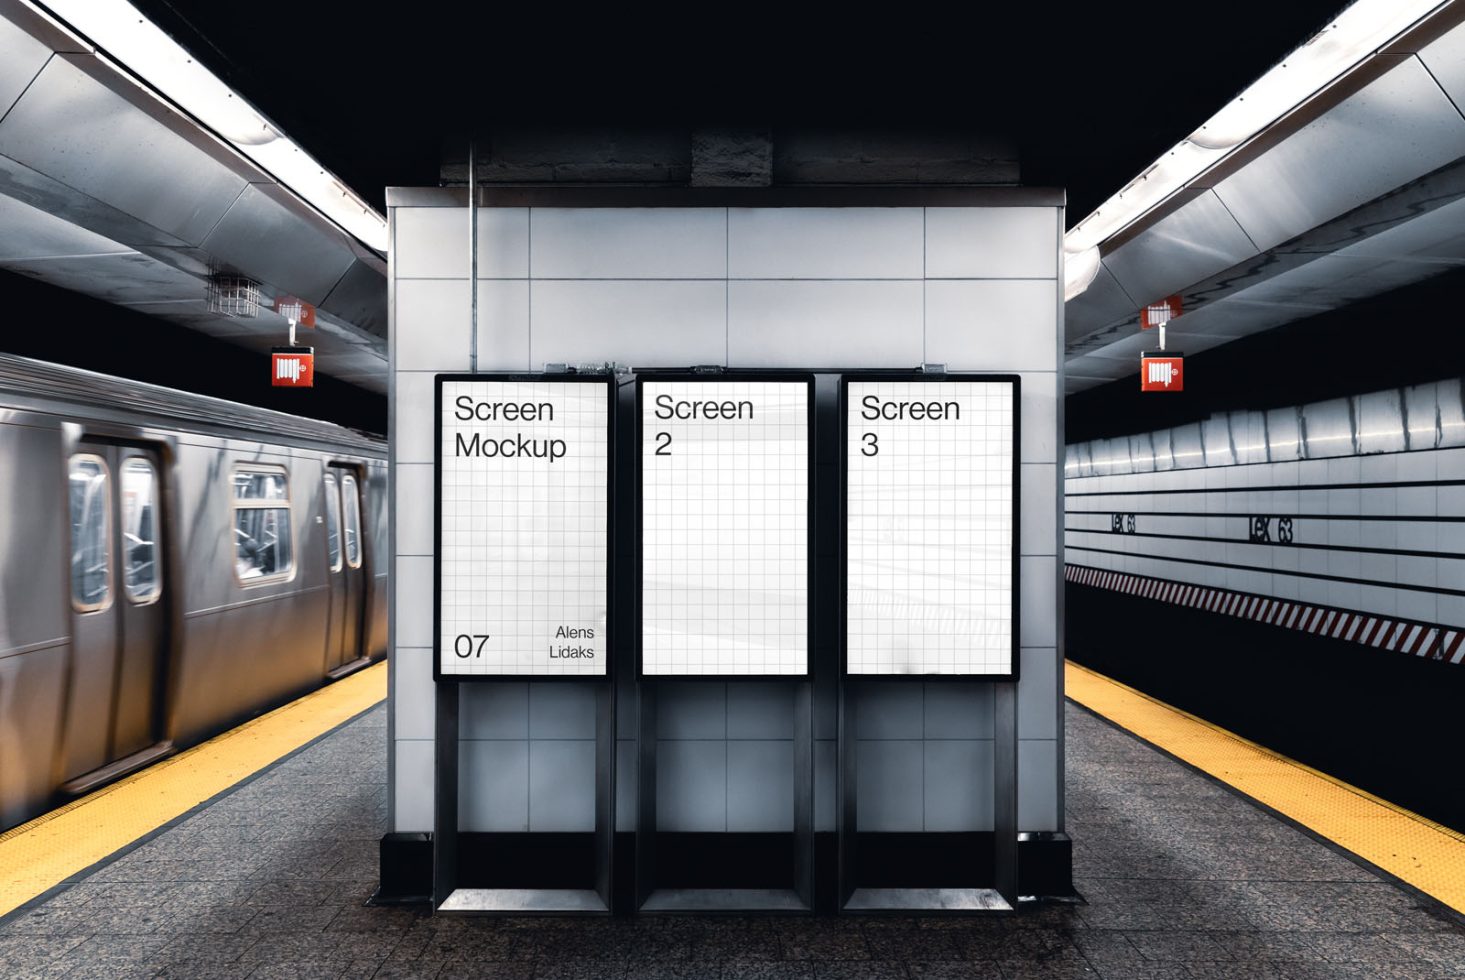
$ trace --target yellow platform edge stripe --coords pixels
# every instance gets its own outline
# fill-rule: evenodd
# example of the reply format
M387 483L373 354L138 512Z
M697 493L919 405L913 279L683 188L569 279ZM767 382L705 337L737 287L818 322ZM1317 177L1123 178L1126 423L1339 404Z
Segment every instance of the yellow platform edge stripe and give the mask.
M6 832L0 840L0 917L8 913L261 770L386 698L387 666L381 663L353 674Z
M1066 697L1333 843L1453 909L1465 914L1465 835L1280 754L1069 660L1065 668Z

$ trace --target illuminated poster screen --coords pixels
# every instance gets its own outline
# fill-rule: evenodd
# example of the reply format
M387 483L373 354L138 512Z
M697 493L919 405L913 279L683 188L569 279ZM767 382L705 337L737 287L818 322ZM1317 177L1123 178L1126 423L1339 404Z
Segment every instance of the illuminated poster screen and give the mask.
M757 676L806 674L808 669L809 430L811 381L804 379L642 380L639 392L642 511L642 674L647 675Z
M606 378L477 377L438 376L438 511L437 666L439 676L605 676L607 672L607 565L611 386ZM398 511L429 502L398 499Z
M1010 676L1014 674L1015 450L1017 443L1017 378L1005 377L846 380L846 671L852 675L899 675Z

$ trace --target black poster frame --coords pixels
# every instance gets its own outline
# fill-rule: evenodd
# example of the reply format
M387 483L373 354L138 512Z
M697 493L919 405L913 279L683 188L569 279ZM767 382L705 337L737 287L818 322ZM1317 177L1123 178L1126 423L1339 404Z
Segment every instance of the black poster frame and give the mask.
M636 594L637 626L635 638L636 680L641 681L702 681L717 682L740 681L790 681L811 680L813 676L814 644L817 614L815 596L817 558L814 513L816 496L815 485L817 466L815 386L814 372L801 370L727 369L705 373L683 370L639 370L635 372L635 398L634 541L632 547L636 562ZM802 673L754 674L648 674L644 671L642 618L645 576L643 528L644 512L644 391L647 382L751 382L802 382L806 387L807 465L806 528L806 638L805 669Z
M837 608L840 622L837 635L840 677L855 681L1019 681L1021 655L1020 602L1021 568L1021 376L1014 373L923 372L913 371L853 371L842 373L839 382L838 409L840 420L839 478L840 482L840 518L838 541L839 586ZM851 383L869 383L874 382L911 382L1010 383L1012 395L1012 535L1010 545L1011 581L1011 634L1010 671L1002 673L850 673L848 667L849 620L848 615L849 569L848 563L849 473L849 395Z
M434 465L433 639L433 679L435 683L512 681L561 683L566 682L613 683L619 624L613 594L616 543L614 524L617 504L615 452L616 446L616 377L612 374L549 373L542 372L437 373L434 379ZM442 672L441 625L442 496L442 395L444 382L486 382L536 382L600 384L606 388L606 543L605 582L606 626L604 668L601 674L490 673L460 674Z

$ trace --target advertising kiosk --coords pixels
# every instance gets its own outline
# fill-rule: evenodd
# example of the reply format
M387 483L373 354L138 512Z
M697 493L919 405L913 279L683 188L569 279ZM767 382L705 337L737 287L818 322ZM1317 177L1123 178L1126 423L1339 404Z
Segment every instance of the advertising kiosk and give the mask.
M813 378L807 374L715 371L701 373L643 372L637 379L640 582L639 613L639 787L636 844L636 901L645 912L766 910L796 912L813 908L813 730L810 681L812 542ZM658 685L668 681L738 684L759 681L785 681L794 685L789 861L734 883L686 877L686 862L663 860L658 831Z
M760 910L825 914L885 909L1004 910L1022 895L1070 895L1072 846L1065 833L1062 566L1063 194L1020 186L774 186L760 187L487 186L391 189L388 561L382 567L390 651L387 826L381 844L381 901L432 901L443 912Z
M565 374L440 374L436 379L436 466L435 661L436 709L433 906L443 912L608 913L611 909L614 783L614 708L609 661L615 618L611 594L614 397L613 376ZM527 879L496 874L496 856L513 843L485 841L478 860L464 863L459 832L459 685L527 680L539 683L595 680L595 823L592 864L579 880L538 888ZM462 881L464 865L481 868L482 880Z
M1018 672L1019 376L875 372L846 374L842 380L844 527L841 536L843 647L840 693L840 904L846 911L966 911L1017 907L1017 678ZM858 712L864 687L873 682L959 683L986 680L994 686L991 863L952 855L939 880L921 880L917 863L895 860L880 881L866 882L864 851L880 836L860 832Z

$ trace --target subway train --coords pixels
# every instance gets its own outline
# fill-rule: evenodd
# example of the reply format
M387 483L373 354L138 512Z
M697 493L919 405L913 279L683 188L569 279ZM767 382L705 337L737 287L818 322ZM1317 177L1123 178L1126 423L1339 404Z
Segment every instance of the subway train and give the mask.
M82 794L385 656L387 646L386 443L343 427L18 357L0 355L0 831L69 798Z

